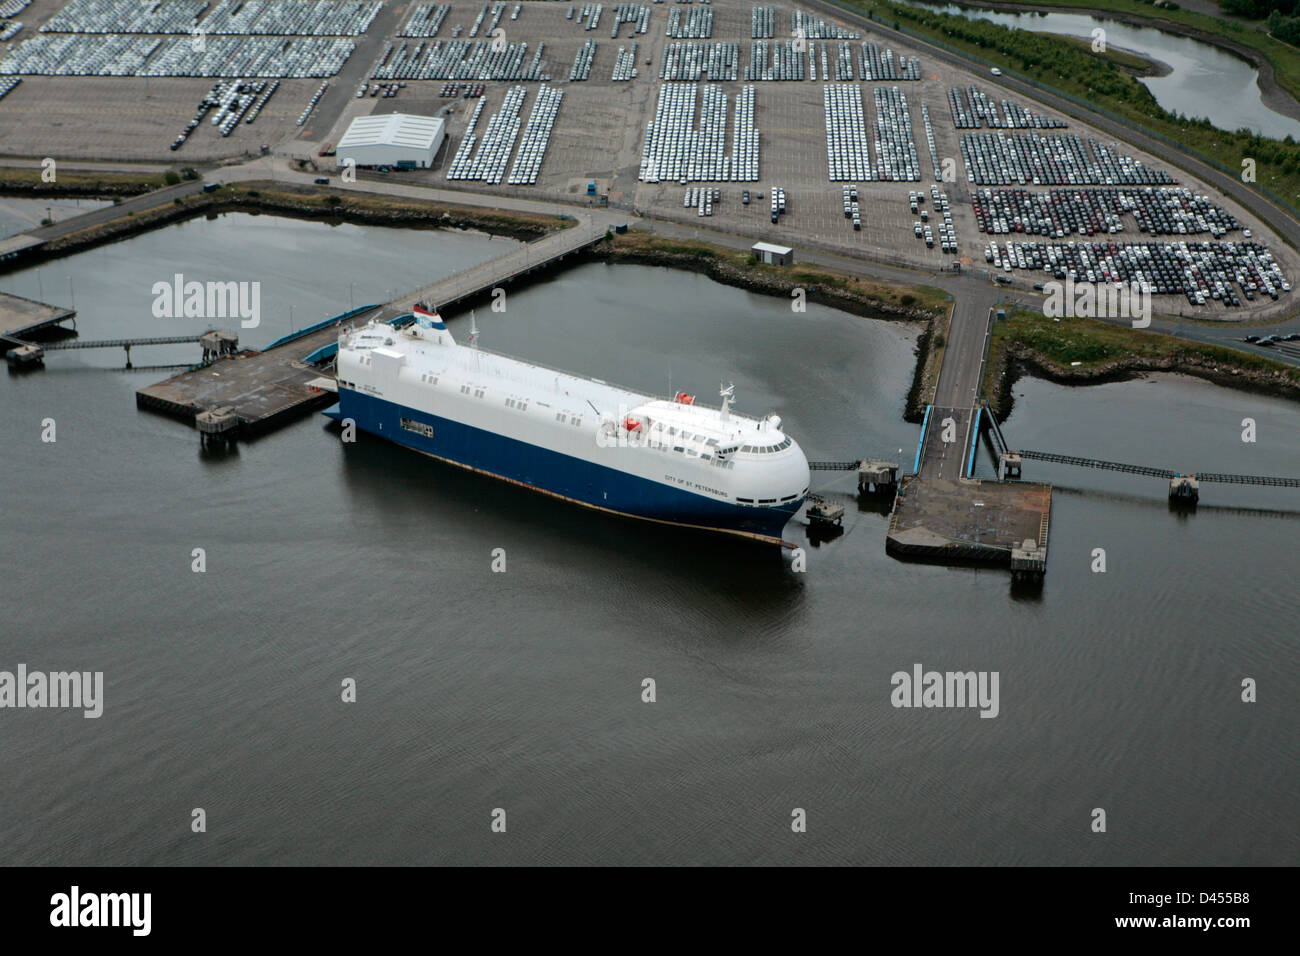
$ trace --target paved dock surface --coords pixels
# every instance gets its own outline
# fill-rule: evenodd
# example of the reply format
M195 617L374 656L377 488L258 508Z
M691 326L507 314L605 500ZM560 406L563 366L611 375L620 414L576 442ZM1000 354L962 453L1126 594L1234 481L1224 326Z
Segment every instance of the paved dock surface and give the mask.
M265 430L304 413L332 402L334 393L311 385L322 374L319 368L301 361L314 351L337 340L338 327L331 325L271 349L261 352L243 352L179 374L137 391L137 406L164 412L191 423L199 413L225 407L233 411L244 434ZM364 323L376 311L349 319L352 324Z
M940 560L944 559L1010 565L1011 551L1029 539L1046 550L1051 503L1051 486L1033 483L908 477L901 484L886 539L887 552L898 556Z
M57 306L51 305L0 291L0 336L12 336L18 338L37 330L58 324L76 315L76 311Z

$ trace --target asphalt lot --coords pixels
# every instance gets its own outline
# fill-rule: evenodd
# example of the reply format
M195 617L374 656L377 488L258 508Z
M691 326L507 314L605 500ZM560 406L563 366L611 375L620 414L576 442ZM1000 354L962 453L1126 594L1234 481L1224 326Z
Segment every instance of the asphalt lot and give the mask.
M938 284L956 258L987 288L983 248L989 237L977 232L947 98L947 88L977 83L993 96L1006 95L1022 105L1069 120L1069 132L1109 141L1110 126L1094 116L1085 127L1070 112L1076 108L1006 77L994 82L987 71L819 0L809 0L800 7L854 27L864 39L920 59L921 80L892 82L908 100L922 182L858 182L864 228L857 232L843 215L840 183L828 181L821 62L817 81L756 82L755 123L761 135L760 179L756 182L718 184L723 197L709 218L683 207L684 186L674 183L642 183L637 178L646 123L654 114L668 16L676 4L650 5L650 32L636 36L638 77L630 82L611 81L616 49L632 41L630 24L612 41L613 8L607 5L599 28L590 32L566 16L569 3L525 3L519 20L502 19L507 41L543 45L553 84L565 94L537 185L533 187L446 181L446 168L476 101L440 97L444 80L410 81L396 98L356 98L355 92L397 31L409 6L386 5L303 127L293 124L320 81L285 80L259 119L224 140L206 122L176 154L166 149L211 85L211 80L30 77L0 105L0 141L7 152L32 157L53 153L63 162L157 161L202 164L253 162L262 143L272 147L279 176L288 158L310 156L338 183L318 149L338 138L354 116L393 110L446 116L450 140L440 156L440 169L380 177L401 186L453 191L503 204L507 197L589 206L585 188L591 180L625 218L634 212L649 220L792 245L802 261L821 254L897 267ZM933 119L938 157L956 160L959 181L942 184L950 201L960 250L957 257L915 239L906 195L914 188L928 192L933 170L922 127L920 103L925 102ZM1224 205L1259 237L1265 237L1293 281L1300 275L1300 255L1271 235L1271 228L1235 199L1258 203L1258 196L1228 180ZM739 41L741 77L749 57L751 3L717 0L712 40ZM1281 319L1295 308L1289 293L1277 303L1262 301L1232 310L1212 303L1194 315L1256 322ZM481 3L454 2L437 38L447 40L459 24L466 39ZM1124 136L1145 149L1121 148L1147 163L1166 167L1170 149L1123 129ZM568 81L572 58L588 39L598 43L589 81ZM773 226L763 195L779 185L787 191L788 212ZM31 31L62 5L60 0L38 0L23 13ZM488 81L483 127L513 83ZM776 40L788 37L791 5L776 5ZM1157 313L1192 312L1182 296L1154 302ZM874 129L875 111L869 83L860 83L867 126ZM1239 339L1241 332L1185 331L1202 327L1184 324L1185 335ZM728 98L728 117L744 80L718 84ZM1025 294L1039 275L1016 274L1015 288ZM1195 191L1218 192L1177 170L1175 174ZM537 95L531 83L521 116L526 121ZM1116 240L1142 238L1131 222ZM1271 215L1289 235L1295 221ZM751 190L751 205L740 202L742 188ZM1226 179L1207 169L1205 179Z

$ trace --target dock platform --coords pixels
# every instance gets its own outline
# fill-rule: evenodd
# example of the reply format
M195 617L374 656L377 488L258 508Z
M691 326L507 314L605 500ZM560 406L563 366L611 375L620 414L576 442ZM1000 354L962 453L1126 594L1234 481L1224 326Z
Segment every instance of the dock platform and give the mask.
M194 424L203 436L244 437L261 432L336 401L335 390L325 387L320 368L303 360L338 340L340 324L363 323L380 308L370 305L331 318L273 342L264 351L242 351L193 368L136 391L137 407L155 410Z
M74 319L77 311L40 302L0 291L0 351L22 344L26 337L34 332L60 325L67 320Z
M986 564L1031 571L1035 568L1012 567L1013 552L1025 550L1025 542L1034 543L1038 561L1045 568L1051 505L1051 485L1028 482L912 477L903 478L890 521L886 541L886 552L897 557L937 561Z

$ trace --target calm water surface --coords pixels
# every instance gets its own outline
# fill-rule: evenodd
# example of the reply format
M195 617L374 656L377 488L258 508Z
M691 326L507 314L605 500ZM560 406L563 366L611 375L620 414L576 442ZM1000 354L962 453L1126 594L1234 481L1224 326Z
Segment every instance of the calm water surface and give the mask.
M852 502L843 537L812 548L800 522L786 531L809 549L807 573L793 573L779 554L593 515L366 440L343 446L317 415L223 455L204 455L190 427L134 408L133 391L164 373L118 371L120 353L52 355L44 372L0 378L4 481L0 666L105 671L105 716L6 709L0 799L0 860L7 863L414 863L753 862L1148 864L1295 863L1297 846L1295 584L1300 492L1210 486L1195 516L1170 515L1160 481L1028 464L1027 476L1055 482L1050 572L1040 595L1013 592L1006 573L903 564L884 555L885 517ZM918 429L900 420L918 330L814 307L794 316L784 303L663 269L589 264L510 296L506 313L478 312L483 345L649 390L685 389L712 401L720 380L735 381L741 412L777 411L811 458L913 454ZM331 314L391 287L409 289L505 248L481 236L341 227L235 215L189 223L53 263L74 276L85 338L157 330L147 290L161 275L263 280L264 326L243 336L257 346L289 326ZM1300 475L1300 407L1166 377L1077 391L1025 380L1006 429L1015 445L1189 468ZM986 721L970 710L894 710L889 676L918 662L931 669L999 670L1001 715ZM0 288L31 294L32 273L0 278ZM1238 701L1242 676L1259 680L1259 704ZM1107 808L1110 833L1089 833L1090 809ZM1239 420L1255 417L1260 441L1242 446ZM808 833L790 832L792 808L808 810ZM208 833L189 832L192 808L206 809ZM57 443L38 441L44 417L57 420ZM488 828L495 807L509 814L504 837ZM340 702L340 681L357 680L357 703ZM206 548L207 573L190 571L192 548ZM490 572L493 548L506 549L507 573ZM1089 571L1096 547L1107 549L1107 573ZM645 677L656 680L657 703L640 701ZM849 490L819 474L818 488Z

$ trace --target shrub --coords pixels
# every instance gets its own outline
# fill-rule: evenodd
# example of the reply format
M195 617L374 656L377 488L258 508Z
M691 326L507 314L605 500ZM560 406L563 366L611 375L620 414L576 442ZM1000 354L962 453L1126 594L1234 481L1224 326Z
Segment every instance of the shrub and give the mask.
M173 170L168 170L164 176L164 182L169 186L178 184L181 180L180 174Z

